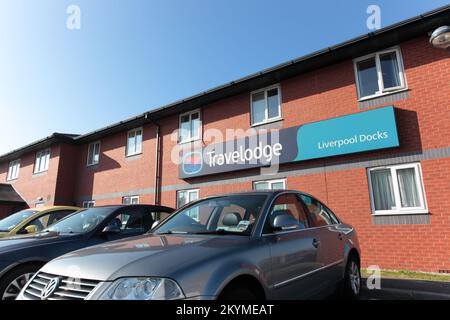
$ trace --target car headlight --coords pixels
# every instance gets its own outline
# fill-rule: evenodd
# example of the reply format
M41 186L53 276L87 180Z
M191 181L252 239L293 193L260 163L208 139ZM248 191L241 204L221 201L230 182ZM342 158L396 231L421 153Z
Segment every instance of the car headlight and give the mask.
M181 289L175 281L167 278L156 278L150 277L146 278L122 278L115 281L113 283L100 298L103 300L166 300L183 299L184 295Z

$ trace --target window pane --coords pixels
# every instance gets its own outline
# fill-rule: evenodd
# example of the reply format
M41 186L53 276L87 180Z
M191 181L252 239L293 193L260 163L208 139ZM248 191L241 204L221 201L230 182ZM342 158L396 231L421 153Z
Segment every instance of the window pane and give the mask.
M363 97L375 94L379 90L378 83L378 79L375 60L374 57L357 63L358 82L360 94L360 97Z
M276 183L272 183L272 190L280 190L284 189L284 183L282 182L274 182Z
M190 116L188 115L186 115L181 117L180 139L181 142L186 141L190 139Z
M371 177L373 197L374 205L376 210L391 210L396 209L393 188L391 173L390 169L383 169L381 170L371 171Z
M96 143L94 146L94 150L93 161L94 163L98 163L99 161L99 155L100 143Z
M401 207L420 207L421 205L419 196L418 187L416 183L415 170L414 168L408 168L402 169L397 170L397 174L401 201Z
M40 153L37 153L36 159L34 172L36 173L40 171L40 167L41 155Z
M191 117L191 138L197 138L201 135L199 135L200 127L200 122L199 113L193 113Z
M264 190L269 189L268 182L259 182L254 184L254 189L257 190Z
M198 199L198 191L193 191L189 192L189 202L193 201Z
M383 79L383 84L385 89L391 88L393 87L397 87L401 85L398 64L396 52L392 52L380 55L380 60L381 68Z
M92 164L93 162L93 153L94 145L92 144L90 144L88 148L88 164Z
M179 208L186 204L187 202L186 196L186 192L184 191L178 191L177 194L177 207Z
M135 132L133 131L128 134L127 155L128 154L134 154L136 149L135 140Z
M260 92L252 95L252 123L256 123L263 122L265 119L265 97L264 92Z
M138 130L136 133L135 146L135 153L140 153L142 150L142 130Z
M304 208L299 200L295 194L289 194L285 195L280 195L275 201L270 214L270 217L272 224L276 216L283 215L290 215L296 219L299 224L297 228L300 229L305 229L307 226L307 217Z
M273 89L272 89L267 92L268 100L268 117L269 119L278 117L280 116L279 111L279 102L278 89L277 88Z

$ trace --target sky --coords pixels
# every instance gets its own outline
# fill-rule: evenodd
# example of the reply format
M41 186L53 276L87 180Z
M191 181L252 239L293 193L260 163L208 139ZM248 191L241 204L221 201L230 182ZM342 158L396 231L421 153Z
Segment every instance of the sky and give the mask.
M381 16L381 27L406 19L448 4L450 0L349 0L343 1L261 0L0 0L0 155L57 132L68 133L85 133L125 119L312 52L369 32L366 21L369 16L366 11L369 5L379 5ZM69 29L66 21L75 22L73 12L66 13L70 5L76 5L80 10L79 29Z

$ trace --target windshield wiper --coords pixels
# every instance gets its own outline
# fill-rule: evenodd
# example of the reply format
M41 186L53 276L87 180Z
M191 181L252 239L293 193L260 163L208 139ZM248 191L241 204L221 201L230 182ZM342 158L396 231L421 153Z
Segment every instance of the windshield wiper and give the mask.
M185 231L180 231L166 230L168 231L157 233L154 234L158 235L173 234L185 234L189 233Z
M236 231L231 231L222 229L218 229L216 230L212 230L195 232L194 234L212 234L223 235L228 234L239 235L243 235L245 236L249 234L247 234L242 232Z

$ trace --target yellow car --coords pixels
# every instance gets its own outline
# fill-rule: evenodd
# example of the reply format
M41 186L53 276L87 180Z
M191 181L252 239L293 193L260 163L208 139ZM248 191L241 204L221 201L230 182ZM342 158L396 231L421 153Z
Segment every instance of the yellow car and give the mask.
M31 208L20 211L0 220L0 238L33 233L41 231L65 217L70 214L81 209L81 208L69 206L52 206L48 207Z

